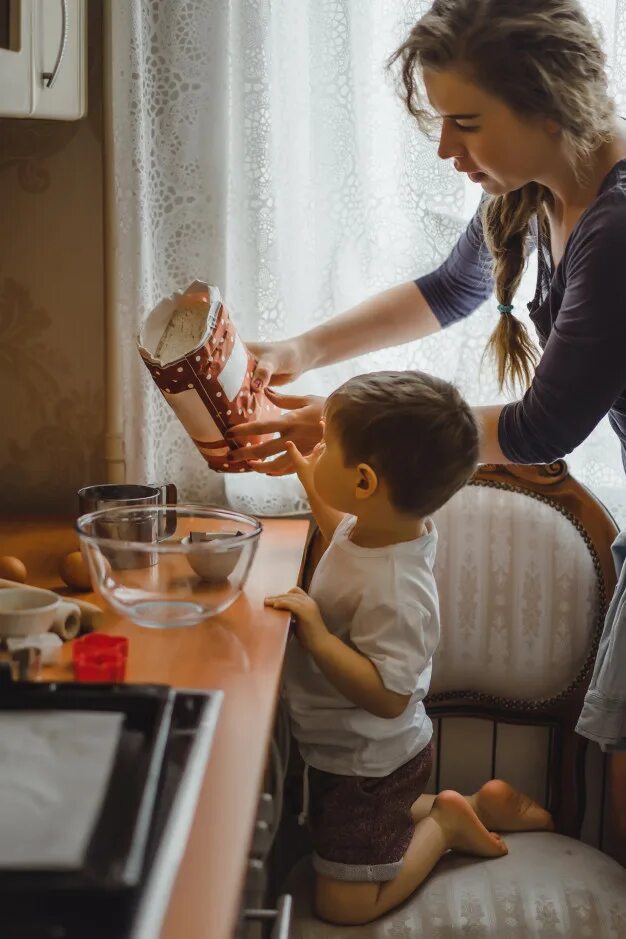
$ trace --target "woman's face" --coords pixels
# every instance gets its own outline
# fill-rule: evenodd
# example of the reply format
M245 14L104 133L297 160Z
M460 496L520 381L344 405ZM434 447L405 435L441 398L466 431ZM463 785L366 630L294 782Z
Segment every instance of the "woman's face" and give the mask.
M540 118L521 117L498 98L484 91L460 73L452 70L440 72L424 70L424 81L429 101L442 120L438 155L443 159L453 159L455 170L465 173L491 195L499 195L519 189L531 181L542 181L553 166L559 144L559 129L555 122Z

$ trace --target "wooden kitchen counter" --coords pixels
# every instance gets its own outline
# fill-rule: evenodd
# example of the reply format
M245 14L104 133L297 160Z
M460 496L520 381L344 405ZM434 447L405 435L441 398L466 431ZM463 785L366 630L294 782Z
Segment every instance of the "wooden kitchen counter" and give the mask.
M263 607L264 596L291 588L297 582L308 526L305 520L264 520L264 529L245 592L229 610L197 626L180 629L154 630L139 627L107 609L103 631L129 637L127 681L161 683L177 687L224 690L224 698L210 757L187 846L171 896L160 939L231 939L236 921L249 846L270 736L288 625L288 614ZM16 555L27 564L29 583L60 590L62 585L57 572L60 557L77 547L77 538L67 520L3 519L0 523L0 555ZM69 643L65 645L62 666L42 671L43 680L72 680ZM90 594L79 595L104 607L102 599Z

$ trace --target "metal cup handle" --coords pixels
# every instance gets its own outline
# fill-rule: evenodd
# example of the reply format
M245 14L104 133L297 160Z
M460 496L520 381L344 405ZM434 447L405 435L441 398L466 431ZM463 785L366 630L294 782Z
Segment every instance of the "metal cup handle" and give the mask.
M160 503L173 505L177 503L177 488L175 484L171 483L149 483L148 485L152 486L160 491ZM172 536L176 532L177 522L176 512L172 510L165 513L165 520L163 530L159 532L160 537L164 538Z

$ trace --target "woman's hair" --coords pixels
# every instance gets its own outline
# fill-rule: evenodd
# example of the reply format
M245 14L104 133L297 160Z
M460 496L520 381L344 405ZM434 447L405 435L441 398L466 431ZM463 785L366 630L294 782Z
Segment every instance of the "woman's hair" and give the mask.
M454 68L521 116L548 118L558 123L568 159L577 174L583 177L585 160L597 148L612 137L614 108L608 93L604 52L578 0L435 0L427 13L416 23L405 42L390 56L389 67L400 62L403 100L423 131L429 132L434 117L427 109L419 86L423 69L439 72ZM515 191L485 200L483 223L486 242L492 255L496 295L499 303L510 306L525 266L530 221L536 214L539 230L547 231L546 205L551 199L551 192L534 181ZM537 354L524 326L508 312L500 316L487 348L496 354L500 384L530 384Z

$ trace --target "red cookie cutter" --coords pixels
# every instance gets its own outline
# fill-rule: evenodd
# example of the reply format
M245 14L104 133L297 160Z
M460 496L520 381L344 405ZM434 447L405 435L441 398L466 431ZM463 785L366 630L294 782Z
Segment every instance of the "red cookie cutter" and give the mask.
M100 633L91 633L75 641L72 648L72 654L75 677L78 681L87 682L119 682L124 681L128 654L128 638Z

